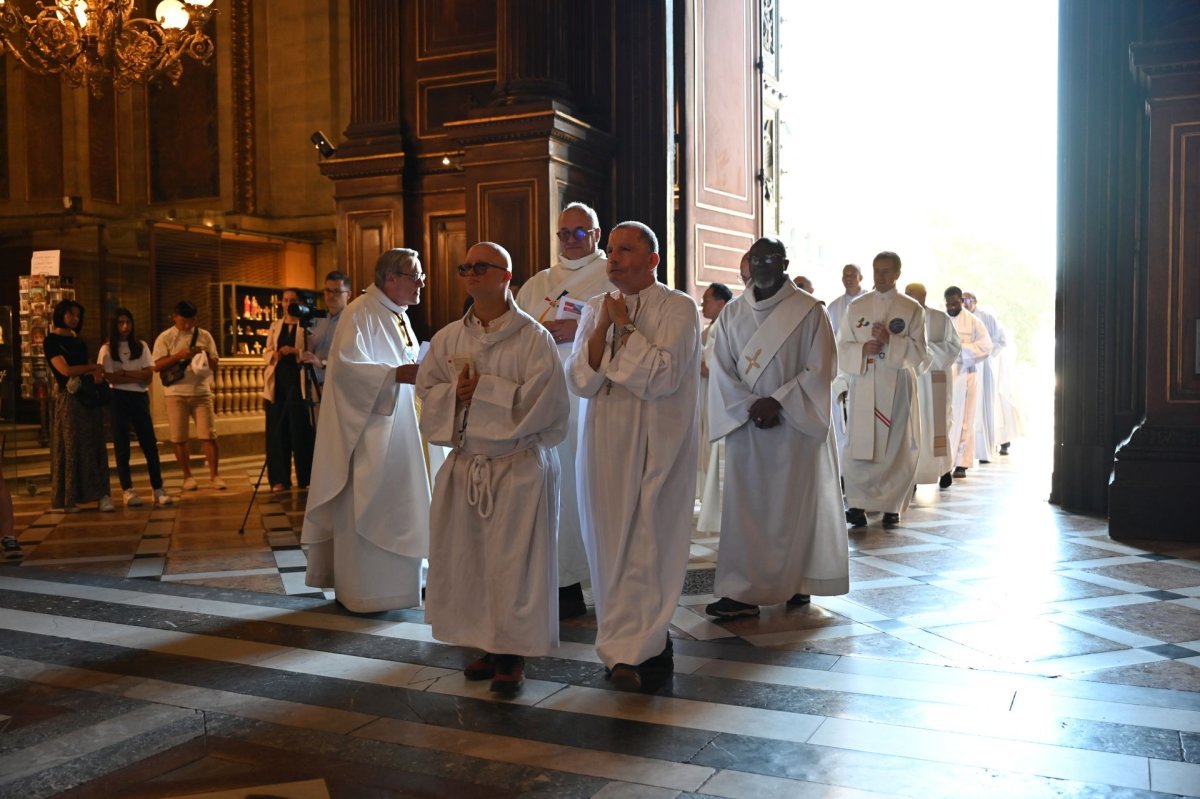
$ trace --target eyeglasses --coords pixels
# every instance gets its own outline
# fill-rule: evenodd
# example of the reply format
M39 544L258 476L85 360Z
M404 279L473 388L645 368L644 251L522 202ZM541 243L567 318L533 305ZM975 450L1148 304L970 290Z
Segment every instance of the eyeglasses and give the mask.
M783 256L775 253L764 255L749 255L748 262L752 267L761 265L773 266L783 261Z
M421 272L413 273L411 274L403 272L397 272L392 274L394 274L398 277L405 277L411 280L415 283L424 283L426 279L425 273Z
M556 235L560 242L566 243L573 238L579 241L583 240L596 228L586 228L578 226L573 229L568 229L564 228L557 231Z
M496 270L507 272L508 268L484 262L478 262L474 263L467 263L461 264L456 267L457 271L460 276L466 276L472 272L478 276L484 275L488 269L498 269Z
M323 293L327 295L348 294L351 292L347 289L334 289L324 288Z

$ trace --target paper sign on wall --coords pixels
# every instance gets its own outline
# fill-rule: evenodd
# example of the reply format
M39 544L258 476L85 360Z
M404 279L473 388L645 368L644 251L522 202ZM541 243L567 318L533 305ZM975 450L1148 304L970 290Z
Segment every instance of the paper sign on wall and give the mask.
M31 262L31 275L52 275L56 276L60 274L60 250L33 251Z

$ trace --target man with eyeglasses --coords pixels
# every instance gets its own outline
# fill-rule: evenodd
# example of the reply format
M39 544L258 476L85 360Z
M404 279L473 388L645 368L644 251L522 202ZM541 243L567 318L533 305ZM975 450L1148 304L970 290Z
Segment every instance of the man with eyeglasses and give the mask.
M664 681L673 671L673 654L668 629L683 586L689 556L699 439L698 398L701 323L693 298L657 282L658 242L653 230L639 222L624 222L613 228L608 241L608 279L618 290L588 300L572 353L565 364L570 391L583 398L580 444L577 464L582 523L596 607L598 652L618 689L635 690Z
M322 416L326 421L318 426L313 472L300 542L308 547L307 586L335 589L338 602L354 612L373 612L419 605L421 560L428 555L429 485L415 408L414 384L417 373L418 341L405 311L419 301L425 277L416 251L396 247L381 254L375 265L374 285L347 306L334 334L328 359Z
M598 248L601 232L596 212L586 204L575 202L565 207L560 215L557 233L560 253L554 265L537 273L521 288L516 297L517 305L549 331L558 347L560 358L564 362L571 352L582 307L591 297L613 290L606 273L607 260L604 251ZM582 585L588 576L588 565L581 535L575 473L579 417L579 399L571 394L568 434L557 448L562 470L558 562L559 612L562 619L586 614Z
M457 274L474 302L465 316L435 333L417 379L416 390L422 404L421 430L430 442L452 449L435 477L430 519L432 533L425 616L437 640L483 651L463 672L468 680L491 680L491 691L510 695L522 688L525 657L549 655L560 639L557 600L557 537L560 469L554 448L566 436L569 402L563 368L551 334L513 303L509 288L512 275L511 256L501 245L483 241L471 247Z
M301 354L302 361L312 365L315 378L319 386L324 387L326 369L335 332L342 312L348 304L351 291L351 282L349 276L337 269L325 275L324 302L327 312L327 316L314 321L308 336L308 350Z
M785 603L794 607L810 604L810 595L841 595L849 591L848 554L834 440L830 428L831 388L837 369L837 350L831 326L820 301L787 279L788 258L782 241L766 236L753 244L747 258L751 278L746 291L723 310L710 363L709 437L725 437L727 467L722 508L721 543L713 594L720 598L706 607L704 612L720 619L759 615L759 606ZM779 473L796 476L785 491L774 493L771 502L763 503L763 487L771 484Z
M925 331L925 314L921 304L897 290L896 282L901 272L901 259L895 252L883 251L873 259L875 289L851 302L837 334L840 369L849 376L847 443L843 471L847 506L846 521L857 529L867 525L866 511L881 511L883 528L895 527L911 501L920 450L920 413L917 395L917 372L927 369L930 362Z

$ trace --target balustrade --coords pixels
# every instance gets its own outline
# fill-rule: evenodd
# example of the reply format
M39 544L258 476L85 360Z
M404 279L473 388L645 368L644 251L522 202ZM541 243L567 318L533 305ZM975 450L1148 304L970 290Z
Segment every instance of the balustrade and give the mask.
M264 382L264 365L261 358L226 357L221 359L220 366L215 375L214 390L214 404L216 415L221 416L255 415L263 413L263 402L262 393Z

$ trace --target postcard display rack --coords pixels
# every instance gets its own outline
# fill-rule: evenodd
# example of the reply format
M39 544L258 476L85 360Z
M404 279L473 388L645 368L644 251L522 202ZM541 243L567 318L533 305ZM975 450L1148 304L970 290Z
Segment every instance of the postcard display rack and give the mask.
M60 301L66 299L75 299L75 292L70 278L53 275L21 275L19 279L19 330L21 343L20 358L21 367L20 394L24 400L44 400L49 396L51 376L44 355L44 340L52 325L52 314L54 306Z

